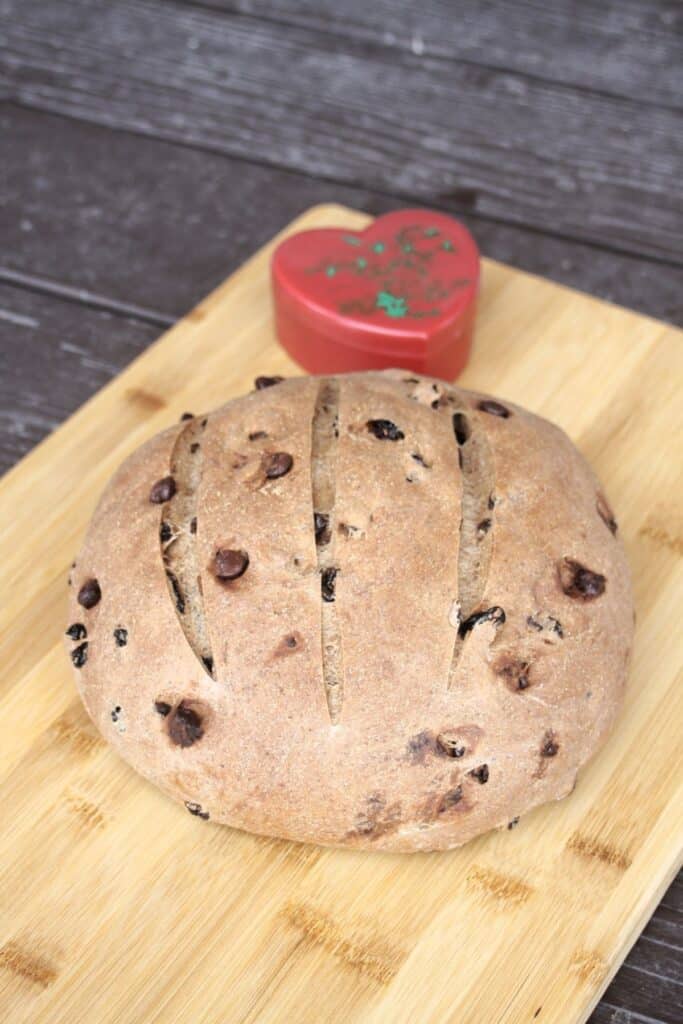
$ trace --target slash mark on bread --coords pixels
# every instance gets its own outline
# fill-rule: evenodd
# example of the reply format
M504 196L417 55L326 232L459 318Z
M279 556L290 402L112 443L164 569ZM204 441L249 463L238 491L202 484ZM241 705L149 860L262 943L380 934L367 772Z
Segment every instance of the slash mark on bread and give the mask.
M170 593L182 629L188 643L205 671L215 678L213 656L205 616L201 583L201 575L197 554L197 494L202 476L203 460L201 439L207 420L192 418L177 437L171 457L171 470L175 484L175 491L163 507L160 535L161 549Z
M459 663L466 638L477 620L484 595L491 557L495 507L493 461L486 434L476 422L475 417L463 411L452 412L453 432L458 454L462 486L459 538L457 597L460 626L454 642L448 680L448 689L454 687ZM503 613L496 618L490 615L498 625L505 621Z
M322 672L328 709L331 723L336 725L341 715L343 697L343 662L341 636L335 602L335 585L338 572L335 557L337 529L335 519L336 465L338 429L339 384L336 378L322 381L317 397L312 424L311 449L312 521L315 534L317 561L321 590L321 636Z

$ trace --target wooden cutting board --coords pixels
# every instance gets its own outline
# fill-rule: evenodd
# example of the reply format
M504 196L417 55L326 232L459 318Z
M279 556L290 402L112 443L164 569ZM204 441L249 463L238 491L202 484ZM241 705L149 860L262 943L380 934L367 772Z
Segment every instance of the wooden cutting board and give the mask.
M680 677L683 529L680 459L683 336L673 328L486 260L474 359L460 382L523 404L562 425L598 471L617 510L634 571L638 626L631 681L616 731L566 800L530 814L512 831L493 833L449 854L389 855L336 851L255 837L193 818L134 774L99 738L78 702L62 645L68 568L105 480L130 451L188 409L198 413L250 388L256 373L297 373L274 339L267 276L272 243L253 258L14 469L0 484L0 647L0 1019L10 1022L302 1022L473 1022L584 1022L680 864L682 840L680 746L683 694ZM346 208L328 206L311 209L286 230L337 224L360 228L369 218Z

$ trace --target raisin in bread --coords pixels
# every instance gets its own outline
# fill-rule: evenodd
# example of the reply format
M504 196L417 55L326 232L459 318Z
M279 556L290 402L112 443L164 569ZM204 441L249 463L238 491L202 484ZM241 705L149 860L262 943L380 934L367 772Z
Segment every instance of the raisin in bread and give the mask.
M100 731L127 761L198 816L260 833L319 843L402 851L453 847L572 791L578 770L605 741L622 699L634 623L629 573L615 520L596 478L562 431L518 406L393 370L331 378L259 379L257 390L204 417L187 419L154 438L125 461L102 497L73 572L67 644L84 704Z

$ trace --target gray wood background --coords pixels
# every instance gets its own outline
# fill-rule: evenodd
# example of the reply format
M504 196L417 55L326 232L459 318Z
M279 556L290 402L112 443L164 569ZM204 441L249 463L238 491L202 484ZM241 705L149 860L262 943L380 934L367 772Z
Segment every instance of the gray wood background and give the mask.
M467 222L485 254L674 323L683 323L683 4L661 0L461 0L0 0L0 471L8 468L292 217L317 201L340 201L374 213L417 202L451 212ZM592 1024L681 1024L683 1020L683 882L672 886L591 1018Z

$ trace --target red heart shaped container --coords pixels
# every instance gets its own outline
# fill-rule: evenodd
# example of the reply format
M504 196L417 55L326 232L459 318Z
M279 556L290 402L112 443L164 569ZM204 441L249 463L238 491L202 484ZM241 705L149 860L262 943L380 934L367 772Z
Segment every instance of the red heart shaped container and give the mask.
M445 214L419 209L405 209L381 216L360 233L341 228L325 228L300 232L284 240L274 252L271 269L277 334L282 345L302 367L314 374L337 373L394 366L445 379L454 379L466 365L471 348L479 280L479 254L475 241L463 225Z

